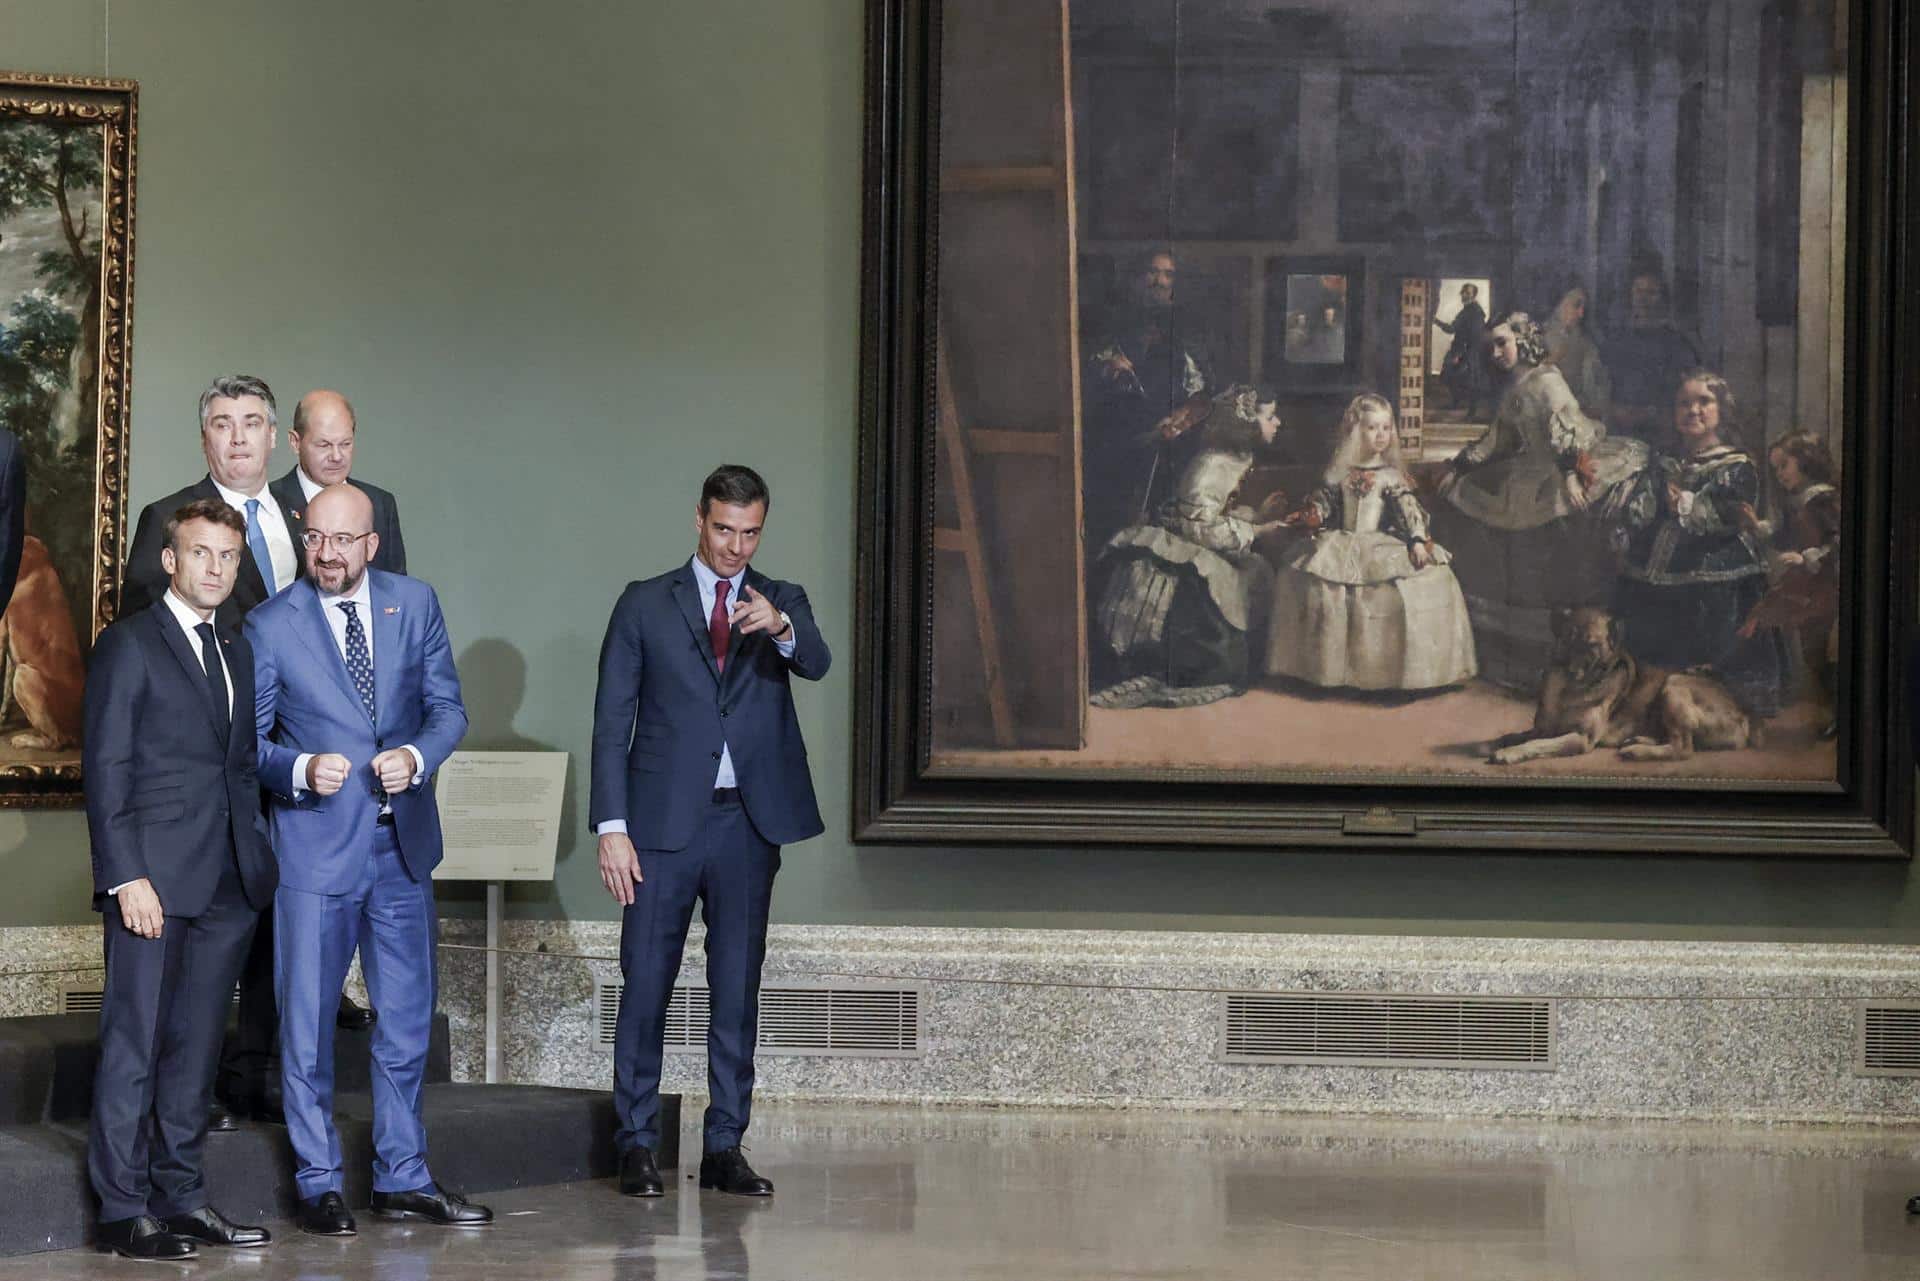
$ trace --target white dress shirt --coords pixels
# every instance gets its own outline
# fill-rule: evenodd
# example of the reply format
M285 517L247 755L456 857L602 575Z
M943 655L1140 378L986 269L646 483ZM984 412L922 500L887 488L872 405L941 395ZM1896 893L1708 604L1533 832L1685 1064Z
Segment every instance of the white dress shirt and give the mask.
M696 554L690 562L699 592L702 618L711 618L721 577ZM715 789L736 787L737 781L729 749L723 739L723 748L714 783ZM791 627L791 621L783 611L780 615L787 633L784 639L775 639L774 644L782 657L790 659L795 651L797 639ZM744 569L724 582L729 582L728 609L739 603L745 573ZM597 835L628 832L625 819L607 819L595 829ZM729 656L738 641L737 635L729 644Z
M292 537L279 503L264 485L258 495L248 496L212 480L222 500L244 517L249 497L258 499L258 522L266 540L272 567L273 581L266 584L271 595L290 586L297 576L298 556Z
M203 619L169 587L162 598L186 637L189 649L195 657L204 676L206 669L200 636L195 629L208 619ZM227 693L229 720L233 713L234 686L229 665L225 657L224 646L216 643ZM113 887L107 892L109 896L116 896L130 881Z
M343 602L352 602L356 605L355 613L361 623L368 651L369 665L377 673L369 577L364 572L354 592L342 595L331 595L315 586L322 611L343 663L346 659L346 611L340 607ZM307 777L308 765L315 753L303 753L296 757L292 773L296 799L307 790L303 785ZM424 781L424 757L414 745L406 743L405 748L415 759L415 770L411 785L417 786Z
M314 498L325 486L309 477L303 467L297 466L296 471L297 480L306 501L309 505Z

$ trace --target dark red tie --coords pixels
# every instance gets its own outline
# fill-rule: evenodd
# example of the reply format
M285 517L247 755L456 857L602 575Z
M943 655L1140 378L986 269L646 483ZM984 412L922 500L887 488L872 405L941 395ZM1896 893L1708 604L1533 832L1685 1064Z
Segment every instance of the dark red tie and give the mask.
M712 651L717 667L723 671L728 651L730 622L726 603L731 584L729 580L721 579L716 584L713 610L709 620L709 634Z

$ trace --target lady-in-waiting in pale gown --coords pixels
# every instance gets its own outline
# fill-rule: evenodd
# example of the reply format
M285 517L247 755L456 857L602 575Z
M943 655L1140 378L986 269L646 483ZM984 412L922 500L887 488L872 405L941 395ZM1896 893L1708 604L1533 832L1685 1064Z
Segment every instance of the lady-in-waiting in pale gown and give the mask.
M1477 666L1465 600L1449 566L1450 556L1430 538L1427 516L1402 469L1392 409L1381 396L1365 393L1350 404L1342 420L1334 457L1319 488L1281 523L1313 534L1287 551L1275 579L1268 646L1267 672L1324 686L1372 690L1425 690L1459 684L1476 674Z

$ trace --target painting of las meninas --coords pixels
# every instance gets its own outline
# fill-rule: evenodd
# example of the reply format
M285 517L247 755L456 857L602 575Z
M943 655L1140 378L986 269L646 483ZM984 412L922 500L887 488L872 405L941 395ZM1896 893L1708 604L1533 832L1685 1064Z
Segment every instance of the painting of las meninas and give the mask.
M1870 293L1886 280L1859 270L1857 181L1888 189L1861 158L1906 110L1866 69L1892 9L1830 0L1303 0L1278 7L1249 0L942 0L927 104L927 161L927 236L873 221L869 241L923 251L924 316L889 313L924 336L925 381L892 382L907 344L869 352L870 389L904 388L875 464L909 468L924 552L924 604L884 680L911 683L911 733L913 778L1371 785L1411 788L1675 788L1705 795L1855 791L1889 748L1884 587L1859 570L1866 545L1898 534L1880 506L1913 501L1888 482L1886 415L1853 413ZM874 72L895 103L915 69L910 60ZM921 5L872 0L909 24Z
M25 534L17 580L0 624L0 804L68 804L79 800L79 762L85 658L93 637L112 615L123 522L135 88L131 82L0 73L0 424L18 441L26 469Z

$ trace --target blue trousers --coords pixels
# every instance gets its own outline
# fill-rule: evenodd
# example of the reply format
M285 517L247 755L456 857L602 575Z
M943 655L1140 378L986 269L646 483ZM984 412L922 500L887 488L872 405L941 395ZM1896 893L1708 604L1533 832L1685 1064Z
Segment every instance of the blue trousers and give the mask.
M659 1148L658 1105L666 1008L677 976L696 898L701 902L710 1003L708 1046L710 1104L704 1116L703 1145L708 1152L737 1146L749 1124L760 984L772 885L780 864L779 848L763 840L738 802L714 805L688 848L674 851L638 850L643 879L622 918L621 959L624 987L616 1028L615 1066L616 1148L623 1152L642 1146Z
M437 918L431 882L415 882L406 869L390 827L374 827L365 868L352 891L342 895L316 894L280 886L275 901L275 980L280 1012L283 1099L300 1198L311 1200L329 1191L343 1191L341 1146L333 1121L334 1030L340 990L357 944L376 1020L372 1030L373 1187L384 1192L416 1190L431 1185L421 1111L422 1089L437 993Z

